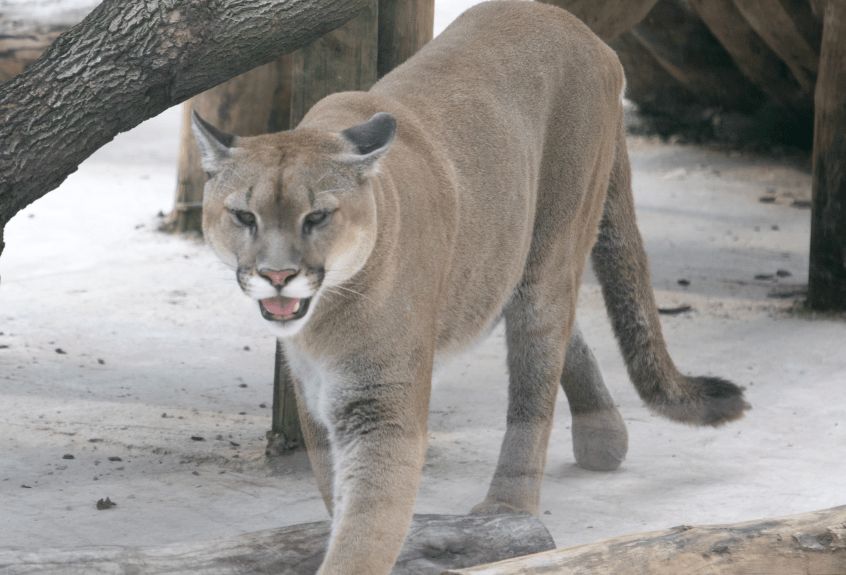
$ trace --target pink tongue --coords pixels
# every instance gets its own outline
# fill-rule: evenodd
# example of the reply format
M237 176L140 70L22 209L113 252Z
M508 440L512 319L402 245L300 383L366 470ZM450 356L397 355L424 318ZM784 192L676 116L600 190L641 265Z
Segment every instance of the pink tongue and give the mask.
M284 307L280 304L283 298L277 297L275 298L270 298L261 300L262 304L268 312L274 315L286 316L294 314L294 309L296 305L300 300L298 299L292 299L288 300Z

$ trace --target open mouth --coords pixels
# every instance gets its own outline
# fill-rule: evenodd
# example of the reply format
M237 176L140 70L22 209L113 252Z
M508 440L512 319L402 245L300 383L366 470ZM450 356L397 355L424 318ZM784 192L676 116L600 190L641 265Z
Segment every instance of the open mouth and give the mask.
M281 296L259 300L259 305L262 316L267 320L274 321L285 322L298 319L302 317L307 313L309 304L311 298L300 299L296 298L288 298Z

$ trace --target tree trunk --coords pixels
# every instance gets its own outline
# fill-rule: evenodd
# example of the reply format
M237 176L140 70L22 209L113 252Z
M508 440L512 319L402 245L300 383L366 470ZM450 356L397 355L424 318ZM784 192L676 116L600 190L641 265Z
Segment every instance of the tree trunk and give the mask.
M129 129L196 94L302 46L341 25L369 5L369 0L232 0L221 2L211 0L105 0L82 22L59 37L36 64L0 87L0 233L11 217L27 205L60 185L87 157L119 133ZM4 245L0 234L0 254Z
M808 302L811 309L846 311L846 4L840 0L828 2L825 13L821 60L815 95L816 110L815 115L812 186L812 215Z
M325 521L253 533L212 542L182 543L153 547L96 547L73 549L0 550L0 571L7 575L90 575L112 573L142 573L146 575L180 574L191 575L313 575L322 561L330 531L330 521ZM392 571L392 575L436 575L447 569L456 569L552 549L554 542L545 527L535 517L524 515L466 516L415 515L403 548Z
M727 575L754 574L781 575L846 574L846 505L832 509L772 519L717 526L682 526L656 532L626 536L565 549L559 549L468 569L448 571L442 575L567 575L576 573L595 575L636 575L723 574Z

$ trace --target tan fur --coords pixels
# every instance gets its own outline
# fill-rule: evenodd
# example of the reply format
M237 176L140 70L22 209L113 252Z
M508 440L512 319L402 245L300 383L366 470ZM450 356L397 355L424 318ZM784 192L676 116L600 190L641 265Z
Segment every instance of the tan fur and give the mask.
M560 382L570 401L577 458L586 468L615 469L626 454L627 433L589 349L573 326L577 295L587 257L591 252L632 378L645 401L657 412L687 423L717 425L741 416L746 406L739 388L717 378L687 378L678 373L666 351L651 290L647 262L635 224L622 112L623 73L615 54L576 19L558 8L527 2L499 2L475 6L412 59L379 82L369 93L338 93L317 103L296 131L236 140L199 121L195 126L206 168L213 176L206 188L203 230L222 259L237 268L240 285L253 298L313 296L305 318L267 323L283 341L296 384L307 443L320 490L333 517L333 538L319 573L388 574L410 523L427 441L427 416L432 369L436 359L459 352L505 318L510 379L508 425L497 469L487 497L473 512L518 511L536 514L557 387ZM271 286L267 270L291 270L291 284ZM321 226L309 228L306 221L324 209L334 210ZM256 227L242 223L255 214Z

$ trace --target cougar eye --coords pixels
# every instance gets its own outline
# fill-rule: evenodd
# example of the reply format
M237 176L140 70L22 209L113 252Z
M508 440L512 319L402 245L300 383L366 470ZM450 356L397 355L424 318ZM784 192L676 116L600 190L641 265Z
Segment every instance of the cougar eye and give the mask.
M331 213L329 210L321 210L310 213L304 217L303 230L306 233L310 233L313 228L325 222Z
M256 224L256 220L255 215L250 212L246 211L238 210L233 210L232 212L239 224L240 224L246 227L254 227Z

